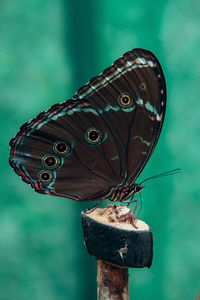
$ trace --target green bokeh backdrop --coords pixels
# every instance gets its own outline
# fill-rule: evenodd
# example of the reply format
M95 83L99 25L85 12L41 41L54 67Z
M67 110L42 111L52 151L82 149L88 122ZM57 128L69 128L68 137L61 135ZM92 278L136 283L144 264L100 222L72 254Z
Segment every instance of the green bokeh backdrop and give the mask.
M128 0L124 1L104 0L98 1L88 0L82 1L46 0L12 1L0 0L0 123L1 151L0 170L1 174L0 193L0 300L66 300L96 299L96 260L89 256L84 246L80 218L80 212L89 205L71 201L67 199L41 195L36 193L15 174L8 164L9 141L22 124L55 103L70 98L80 86L99 73L125 52L133 48L142 47L154 52L162 64L166 78L168 94L168 103L164 128L154 153L139 180L181 166L183 173L148 182L142 194L143 200L143 209L140 217L152 227L154 235L154 261L151 269L130 270L130 299L166 300L195 299L200 287L200 107L200 2L196 0Z

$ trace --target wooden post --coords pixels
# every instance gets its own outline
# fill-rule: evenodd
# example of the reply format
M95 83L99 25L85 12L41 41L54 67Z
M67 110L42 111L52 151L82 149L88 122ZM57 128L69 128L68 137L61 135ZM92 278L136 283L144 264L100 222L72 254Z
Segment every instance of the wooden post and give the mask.
M100 300L107 300L105 299L114 300L128 300L129 298L128 268L121 268L119 267L103 261L102 260L98 260L98 270L97 283L98 287L97 294L98 295L97 299Z
M84 237L84 241L89 254L93 255L98 261L98 274L97 278L98 290L98 300L129 300L128 272L128 268L139 268L150 267L152 263L153 253L153 238L151 229L147 224L140 220L135 220L135 219L129 207L117 205L109 205L104 209L97 208L94 212L88 213L82 212L82 222Z

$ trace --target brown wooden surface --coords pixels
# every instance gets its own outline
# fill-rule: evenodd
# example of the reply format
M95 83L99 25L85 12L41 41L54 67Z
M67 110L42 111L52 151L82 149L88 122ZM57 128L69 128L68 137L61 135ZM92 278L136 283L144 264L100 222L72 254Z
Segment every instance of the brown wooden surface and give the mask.
M128 274L128 268L121 268L100 260L98 260L98 275L97 279L98 289L98 300L127 300L129 299L129 295Z

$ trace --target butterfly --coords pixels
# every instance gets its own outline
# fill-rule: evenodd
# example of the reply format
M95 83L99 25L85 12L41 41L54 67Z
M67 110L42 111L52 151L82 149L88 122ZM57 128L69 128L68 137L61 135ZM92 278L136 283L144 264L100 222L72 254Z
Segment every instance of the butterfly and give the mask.
M101 202L106 198L112 201L126 202L143 189L143 185L134 183L148 161L157 143L163 124L166 106L166 89L165 80L161 66L154 54L147 50L138 48L127 52L99 75L90 80L87 84L80 88L72 99L54 105L23 125L15 136L10 140L10 164L16 173L37 192L45 194L64 197L79 201L90 201L97 200Z

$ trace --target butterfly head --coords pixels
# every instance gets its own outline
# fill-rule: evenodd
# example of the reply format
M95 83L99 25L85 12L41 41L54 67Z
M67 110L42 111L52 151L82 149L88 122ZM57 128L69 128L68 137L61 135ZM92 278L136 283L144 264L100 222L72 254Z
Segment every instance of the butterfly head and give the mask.
M132 186L133 190L133 194L132 192L133 195L141 192L144 188L145 187L140 184L135 184Z
M133 183L135 184L131 185L124 189L122 194L121 197L120 201L123 202L126 200L130 199L131 196L133 198L135 194L141 193L141 192L144 188L145 187L140 184L137 184Z

